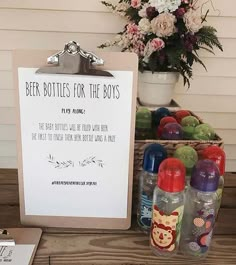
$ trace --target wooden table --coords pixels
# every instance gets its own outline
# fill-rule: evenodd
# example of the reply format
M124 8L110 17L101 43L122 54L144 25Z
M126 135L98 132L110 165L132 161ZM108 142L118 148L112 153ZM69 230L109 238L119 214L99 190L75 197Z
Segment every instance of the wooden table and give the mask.
M236 173L227 173L225 177L225 188L222 202L222 206L216 226L211 248L208 257L204 261L186 259L180 254L173 258L169 259L154 256L150 250L148 236L139 231L134 217L132 227L127 231L117 231L69 229L47 228L43 228L43 234L33 264L38 265L49 264L53 265L60 264L66 265L73 264L121 264L125 265L132 264L173 264L177 265L194 264L212 264L217 265L224 264L231 265L236 264ZM19 208L17 174L17 170L0 169L0 227L21 227L19 215Z

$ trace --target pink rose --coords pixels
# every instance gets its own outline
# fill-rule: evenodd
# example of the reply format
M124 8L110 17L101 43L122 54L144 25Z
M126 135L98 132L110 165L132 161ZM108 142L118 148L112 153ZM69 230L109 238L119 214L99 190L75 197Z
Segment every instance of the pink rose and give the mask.
M165 47L165 44L163 40L159 38L156 38L148 42L144 50L144 61L148 62L149 60L149 58L153 52L158 51L159 51Z
M151 46L154 51L158 51L164 48L165 46L165 44L163 40L159 38L156 38L152 40L150 44L151 44Z
M141 5L141 0L131 0L131 6L134 8L139 8Z

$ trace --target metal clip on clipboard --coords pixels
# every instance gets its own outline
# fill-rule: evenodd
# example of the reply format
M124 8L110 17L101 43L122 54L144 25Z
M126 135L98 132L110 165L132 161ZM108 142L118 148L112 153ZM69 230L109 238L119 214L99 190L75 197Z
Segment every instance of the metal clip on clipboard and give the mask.
M47 63L53 66L46 66L41 68L36 71L36 73L59 74L77 74L82 75L103 76L112 77L113 75L107 71L95 69L93 66L96 65L96 66L103 65L104 63L103 59L99 58L92 52L87 52L81 48L79 44L74 41L70 41L69 43L65 44L64 50L53 55L48 58Z
M13 238L10 235L7 230L1 230L0 228L0 247L13 246L15 246L15 242Z

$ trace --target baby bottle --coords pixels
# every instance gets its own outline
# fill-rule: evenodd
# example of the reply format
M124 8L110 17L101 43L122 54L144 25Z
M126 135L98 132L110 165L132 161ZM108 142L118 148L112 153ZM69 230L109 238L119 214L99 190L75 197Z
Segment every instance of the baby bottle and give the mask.
M207 254L211 241L216 216L217 208L217 191L220 174L217 165L211 160L199 160L193 169L189 187L186 193L186 201L183 220L180 243L180 249L182 253L188 256L196 257L200 258L205 256Z
M167 153L165 149L162 145L158 144L151 144L145 149L144 154L143 165L143 169L139 177L139 202L137 214L137 220L140 227L144 232L149 232L150 230L152 214L152 210L153 192L156 185L157 174L160 164L163 160L167 158Z
M185 178L185 167L183 163L178 159L174 158L166 158L161 164L159 168L158 175L157 184L154 191L153 202L152 224L151 228L150 237L150 246L154 254L158 255L171 256L176 253L178 248L180 236L180 232L181 226L184 207L184 200Z

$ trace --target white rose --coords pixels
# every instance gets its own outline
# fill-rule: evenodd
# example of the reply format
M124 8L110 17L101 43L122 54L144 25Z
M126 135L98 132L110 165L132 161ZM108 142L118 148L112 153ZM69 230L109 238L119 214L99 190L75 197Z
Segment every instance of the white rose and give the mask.
M168 11L169 10L171 12L173 12L178 9L178 8L181 4L181 0L167 0Z
M176 33L175 21L176 23L176 17L173 15L169 13L163 13L151 20L151 25L153 33L157 35L159 37L166 37L171 36L175 31Z
M166 0L150 0L149 2L151 6L156 8L160 14L161 13L165 11L166 13L168 10L166 3Z
M150 32L151 28L151 24L149 20L147 18L143 18L139 21L139 25L138 23L140 29L142 30L140 31L146 32Z
M190 32L194 33L199 31L202 27L202 19L200 13L192 9L189 9L184 15L183 19L185 23L186 27Z
M169 12L174 12L181 4L181 0L149 0L150 5L154 7L158 10L159 13L166 12L171 11Z

